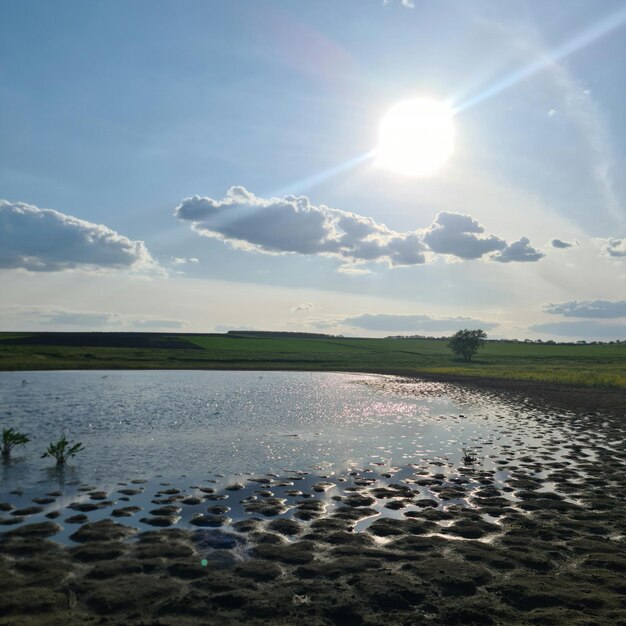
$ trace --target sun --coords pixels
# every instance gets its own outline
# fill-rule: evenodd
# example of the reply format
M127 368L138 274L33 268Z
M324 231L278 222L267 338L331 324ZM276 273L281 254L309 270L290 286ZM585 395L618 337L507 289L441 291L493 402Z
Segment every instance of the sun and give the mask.
M387 169L406 176L429 176L443 166L453 152L454 144L454 128L451 109L444 103L424 98L416 98L400 102L392 107L381 120L379 131L379 142L376 153L378 163Z

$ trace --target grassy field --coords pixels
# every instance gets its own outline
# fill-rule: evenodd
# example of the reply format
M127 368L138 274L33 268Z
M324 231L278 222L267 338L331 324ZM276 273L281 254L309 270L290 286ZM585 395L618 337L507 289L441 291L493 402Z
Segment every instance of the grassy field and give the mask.
M167 335L152 333L128 335L132 347L120 347L119 334L111 333L54 334L0 333L0 370L95 369L254 369L348 371L413 374L427 374L433 376L472 377L558 383L579 386L626 388L626 345L549 345L489 341L472 362L466 363L455 358L442 340L414 339L382 339L259 337L220 335Z

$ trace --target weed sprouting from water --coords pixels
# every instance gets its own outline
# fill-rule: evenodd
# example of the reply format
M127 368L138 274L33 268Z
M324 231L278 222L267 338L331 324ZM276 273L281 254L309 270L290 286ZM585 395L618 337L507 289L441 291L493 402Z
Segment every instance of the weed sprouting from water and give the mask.
M78 442L73 444L67 440L66 436L64 435L56 442L50 443L46 451L40 458L55 457L57 466L64 466L67 460L71 457L76 455L80 451L84 449L84 447L81 442Z
M30 441L30 439L27 435L12 428L4 428L2 431L2 458L9 461L12 449L16 446L24 445Z
M473 465L478 459L475 453L470 449L462 448L463 456L463 463L466 465Z

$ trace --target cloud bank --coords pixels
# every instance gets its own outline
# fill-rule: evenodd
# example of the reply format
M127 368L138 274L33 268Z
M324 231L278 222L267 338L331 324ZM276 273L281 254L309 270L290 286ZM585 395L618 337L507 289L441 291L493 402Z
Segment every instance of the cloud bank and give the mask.
M420 331L455 331L467 328L480 328L487 330L495 328L497 324L475 319L463 317L447 317L439 318L426 315L404 315L382 314L364 314L359 316L349 317L339 321L339 323L358 328L376 331L390 331L414 333Z
M592 301L572 301L559 304L549 304L544 307L544 311L551 314L562 315L566 317L593 318L613 318L626 317L626 301L617 301L596 300Z
M626 339L626 324L609 324L593 321L585 321L567 322L563 322L558 322L538 324L530 327L531 332L532 331L571 338L588 338L608 340L621 340Z
M340 259L346 268L369 262L385 262L391 266L408 266L424 264L438 254L463 260L486 258L502 262L522 262L537 261L545 255L533 248L525 237L509 245L506 241L493 235L485 236L483 227L469 215L440 211L431 227L405 232L394 231L368 217L322 205L312 205L307 197L290 195L279 198L262 199L256 196L242 186L230 187L222 201L197 195L183 200L175 210L175 215L181 220L191 223L193 229L201 235L219 239L241 249L269 254L299 253L305 255L331 256ZM356 273L348 270L343 273Z
M90 269L116 269L145 268L156 265L142 241L132 240L104 226L91 223L51 209L44 209L31 205L0 200L0 269L24 269L29 271L48 272L79 268Z
M149 315L133 314L127 314L67 309L62 307L46 306L34 306L28 307L14 306L0 309L0 321L5 321L13 328L16 323L21 327L32 325L39 327L56 327L89 329L136 330L175 330L182 329L187 325L186 321L174 319L161 318Z

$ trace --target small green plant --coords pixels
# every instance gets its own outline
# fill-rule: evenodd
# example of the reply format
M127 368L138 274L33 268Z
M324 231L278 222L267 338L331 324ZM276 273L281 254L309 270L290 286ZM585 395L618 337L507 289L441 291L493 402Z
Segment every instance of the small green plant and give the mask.
M84 449L84 447L81 442L78 442L73 444L67 440L66 436L64 434L56 443L50 443L46 451L40 458L55 457L57 466L63 466L69 458L76 455L80 451Z
M30 441L30 439L27 435L12 428L4 428L2 431L2 455L3 459L8 460L10 457L12 449L16 446L24 445Z
M463 461L465 465L470 465L474 464L477 460L477 456L470 450L463 448L462 447L463 455Z

